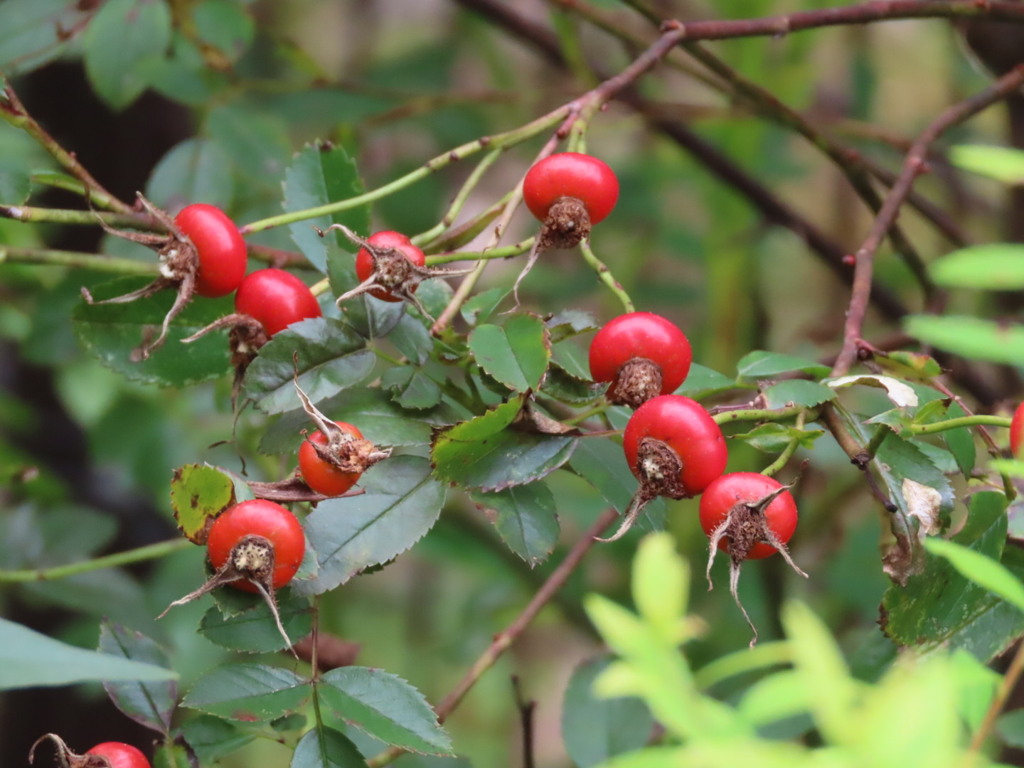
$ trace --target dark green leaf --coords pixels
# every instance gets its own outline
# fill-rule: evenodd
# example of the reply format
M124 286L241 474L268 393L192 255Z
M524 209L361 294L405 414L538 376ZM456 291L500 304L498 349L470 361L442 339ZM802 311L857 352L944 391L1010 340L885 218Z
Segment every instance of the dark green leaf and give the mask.
M816 377L822 377L828 375L830 368L825 365L798 357L761 350L756 350L744 356L737 364L738 373L740 377L750 379L772 378L784 373L803 372Z
M209 715L201 714L185 721L182 727L184 739L194 751L202 764L215 761L233 752L251 742L256 738L255 734L243 730L234 723Z
M463 304L460 311L465 321L471 326L475 326L490 319L502 301L508 295L509 291L506 287L495 287L474 295Z
M179 143L166 153L152 173L146 187L146 197L156 205L166 209L175 210L194 202L208 203L224 209L230 205L233 192L233 181L229 157L220 145L208 139L192 138Z
M166 736L171 726L171 718L177 702L177 685L175 680L161 681L104 681L104 688L114 704L123 714L141 724ZM169 669L171 665L166 651L150 638L138 632L104 621L100 626L98 650L102 653Z
M939 509L934 511L947 515L953 504L954 498L952 488L944 473L931 461L918 444L912 443L896 435L888 435L877 450L876 461L883 479L900 510L906 515L919 516L913 500L908 496L907 479L936 492Z
M318 407L331 419L358 425L365 438L378 445L395 446L429 445L433 426L449 423L438 411L412 413L399 406L380 388L355 387L319 403ZM261 452L274 454L295 452L301 441L301 430L311 431L315 426L304 411L298 410L282 414L271 422L264 433L260 445Z
M912 646L922 651L940 647L963 648L985 663L1001 652L1024 631L1024 614L989 591L965 578L944 558L929 556L923 571L910 577L905 588L891 586L883 599L883 629L890 638L902 645ZM1004 547L1006 539L1005 496L994 492L980 492L971 497L969 518L965 528L953 538L956 543L1001 562L1019 576L1024 572L1024 558L1017 547Z
M311 692L307 683L295 673L283 668L254 664L229 664L217 667L200 678L182 702L184 706L233 720L248 721L265 721L275 719L299 709L309 697Z
M0 71L10 78L25 73L63 54L67 37L61 35L62 31L77 28L87 15L79 10L79 3L74 0L4 0L0 5ZM4 80L0 77L0 90ZM11 198L2 198L6 202Z
M593 681L611 662L606 658L583 663L575 669L569 682L563 699L561 730L566 749L573 762L580 768L588 768L603 763L616 755L642 748L649 740L654 723L652 716L641 700L630 698L597 698L592 691Z
M458 425L439 434L435 440L431 455L437 475L441 480L487 491L497 491L513 486L528 484L543 477L566 462L572 454L577 442L576 438L550 435L516 429L510 426L522 407L522 398L516 398L476 418Z
M576 336L582 334L597 330L600 325L593 315L588 312L572 309L566 309L551 316L545 321L551 335L551 343L557 343Z
M356 726L382 742L415 752L446 755L452 753L450 740L437 721L437 716L420 693L401 678L381 670L359 667L346 667L332 670L324 674L319 690L324 702L343 720Z
M360 482L365 494L346 498L330 499L319 504L305 521L307 535L317 554L320 569L315 579L297 584L295 590L310 594L318 594L334 588L366 568L386 562L406 550L427 533L437 520L446 497L446 488L431 477L429 462L417 456L397 456L379 463L366 472Z
M560 365L556 363L552 363L544 380L541 387L541 393L561 402L577 405L591 402L601 394L606 385L596 384L588 379L580 378L571 374Z
M88 681L130 680L143 681L164 681L177 679L177 675L168 669L80 648L62 643L11 621L0 618L0 690L47 686L59 686Z
M959 573L978 585L997 595L1024 613L1024 585L1018 577L995 559L954 542L936 538L929 538L924 541L927 550L934 555L947 559Z
M810 448L817 439L825 433L821 430L809 429L802 430L776 423L765 423L758 426L746 433L734 434L729 437L733 440L741 440L757 450L769 453L776 453L786 448L789 443L794 440L799 440L801 447Z
M904 319L904 330L924 343L967 358L1017 366L1024 357L1024 325L1006 325L969 316L948 316L915 315Z
M327 727L312 729L304 735L296 746L289 768L366 768L366 761L352 742L339 731Z
M560 529L558 521L554 496L542 481L512 488L496 493L471 493L471 500L493 516L496 529L510 549L533 567L547 558L556 545Z
M150 85L150 76L159 66L170 43L172 21L169 6L159 0L107 0L90 22L83 39L85 68L94 90L116 110L128 105Z
M299 385L313 402L318 402L358 383L372 372L375 362L375 355L366 348L364 340L344 324L330 318L316 318L297 323L277 334L260 351L256 359L245 372L245 391L265 413L279 413L293 409L300 403L295 387L295 373L297 368Z
M210 136L229 153L236 166L253 180L273 186L277 192L277 182L282 178L291 155L292 146L285 118L258 108L241 106L234 104L212 108L207 117L206 128Z
M547 368L551 353L547 330L542 321L533 315L520 314L509 317L504 326L490 325L481 325L472 331L469 337L469 347L477 362L488 374L514 391L527 391L535 389L539 384Z
M401 407L416 410L430 409L438 405L443 397L439 385L421 369L410 366L395 366L387 370L381 378L382 386L391 390L394 401Z
M362 194L364 189L354 161L342 147L326 143L315 146L307 146L294 157L285 173L283 206L286 212L295 212L318 207ZM369 206L364 204L333 215L306 219L289 225L292 239L311 263L322 272L327 272L328 250L339 248L353 254L358 247L338 232L332 232L321 238L313 227L325 230L334 223L344 224L361 236L366 237L370 235Z
M763 390L766 406L770 409L779 409L793 405L810 408L835 398L837 393L831 388L815 382L795 379L780 382L767 387Z
M255 602L249 610L227 617L216 607L209 608L200 624L200 633L213 643L232 650L248 652L269 652L285 648L285 643L265 602L261 599ZM308 598L302 597L290 590L276 592L280 618L288 637L295 642L309 634L312 624L312 614Z
M144 361L134 362L131 354L146 339L155 339L164 317L174 301L173 291L163 291L155 296L125 304L88 304L83 301L76 306L72 316L77 334L82 344L106 366L132 380L172 387L180 387L224 375L230 370L228 343L223 334L211 333L189 344L183 344L180 340L200 330L211 322L233 311L230 298L193 301L172 322L165 342ZM138 278L122 278L96 287L92 292L96 301L122 295L143 285L145 281Z
M707 367L693 363L686 379L676 392L696 399L737 388L737 382Z
M229 62L236 62L251 44L255 29L253 20L244 4L228 0L204 0L193 7L193 17L200 39L214 48Z
M388 334L388 338L409 361L421 365L427 362L434 348L434 340L426 326L418 320L407 314L403 314L399 322Z

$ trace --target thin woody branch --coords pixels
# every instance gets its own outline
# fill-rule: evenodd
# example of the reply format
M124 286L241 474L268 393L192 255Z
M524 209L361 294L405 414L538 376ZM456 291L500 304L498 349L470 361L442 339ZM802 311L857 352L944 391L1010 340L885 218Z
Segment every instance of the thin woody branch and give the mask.
M1020 65L997 80L989 87L944 111L915 140L905 158L902 170L864 241L855 256L855 269L852 294L845 324L843 345L832 371L833 376L844 375L852 366L856 359L864 321L870 301L874 256L878 248L896 220L899 212L917 177L925 172L927 154L931 145L949 128L966 120L1018 90L1024 83L1024 65Z

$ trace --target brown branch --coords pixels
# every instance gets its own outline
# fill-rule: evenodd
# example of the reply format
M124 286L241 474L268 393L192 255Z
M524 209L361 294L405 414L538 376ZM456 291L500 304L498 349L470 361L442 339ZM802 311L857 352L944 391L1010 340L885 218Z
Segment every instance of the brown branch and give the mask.
M845 324L843 346L832 371L833 376L843 375L851 368L856 359L864 321L872 292L873 264L875 253L892 226L916 178L926 170L926 157L930 146L949 128L962 122L1014 92L1024 84L1024 65L1020 65L977 94L945 110L915 140L905 158L903 167L883 206L855 257L855 268L852 294Z
M439 722L443 723L458 706L466 695L479 680L519 638L536 617L540 611L561 589L587 553L597 542L596 537L602 534L620 515L613 507L604 512L582 535L516 618L508 627L495 635L492 642L477 659L456 686L435 709ZM389 764L405 751L393 746L366 762L369 768L378 768Z

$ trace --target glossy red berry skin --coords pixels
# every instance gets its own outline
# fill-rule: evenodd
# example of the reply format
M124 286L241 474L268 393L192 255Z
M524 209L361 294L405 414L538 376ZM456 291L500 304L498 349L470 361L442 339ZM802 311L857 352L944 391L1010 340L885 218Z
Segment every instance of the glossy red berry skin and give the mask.
M425 255L421 249L414 245L406 235L395 231L385 230L373 234L366 240L369 244L381 249L393 248L402 254L414 265L418 267L425 267ZM357 253L355 265L357 277L360 283L365 281L374 273L374 258L366 248L360 248ZM376 288L369 291L370 295L382 300L390 302L400 302L404 299L380 288Z
M307 485L313 490L325 496L338 496L348 491L358 480L361 473L345 472L321 458L316 452L311 441L323 446L327 445L328 439L322 432L316 431L303 440L298 452L299 469ZM356 438L363 439L363 434L354 426L344 422L335 422L340 429Z
M107 760L111 768L151 768L150 763L141 751L129 744L118 742L103 742L89 749L86 754L102 756Z
M551 155L535 163L526 174L523 184L523 199L531 213L542 222L546 220L550 206L560 198L569 197L579 199L586 208L591 224L595 224L606 218L612 211L618 199L619 187L616 175L606 163L593 156L572 152Z
M214 569L219 570L227 561L239 540L248 535L260 536L270 541L274 548L274 568L271 580L275 589L284 586L293 578L301 564L305 549L305 538L301 524L289 510L273 502L263 499L255 499L242 502L230 508L217 517L210 529L207 541L208 555ZM238 580L230 583L241 590L252 592L259 591L247 580Z
M633 414L624 431L623 445L627 463L637 478L643 480L637 469L637 461L641 441L648 437L661 441L673 449L682 464L679 480L688 496L696 496L724 472L728 457L725 441L719 427L700 404L690 398L669 394L655 397L642 404Z
M749 472L737 472L721 475L705 489L700 500L699 513L702 529L710 537L716 528L724 521L733 507L740 503L755 504L783 486L775 479L761 474ZM783 545L790 540L797 526L798 513L795 501L789 491L784 491L767 505L764 511L767 526ZM761 559L776 553L776 549L767 543L761 542L754 545L747 555L746 559ZM719 541L719 549L726 550L728 546L728 536Z
M1014 458L1024 458L1021 454L1021 450L1024 445L1024 403L1021 403L1016 409L1011 421L1009 440L1012 454Z
M306 284L293 274L280 269L269 268L251 272L241 283L235 296L235 311L253 317L262 324L268 336L273 336L293 323L310 318L320 317L322 313L319 303Z
M662 370L661 394L669 394L679 387L686 378L692 363L692 349L687 337L680 329L664 317L648 312L632 312L615 318L606 324L595 335L589 348L589 365L593 380L599 382L612 382L623 365L633 358L645 358L657 364Z
M247 248L234 222L225 213L215 206L200 203L187 206L175 216L175 225L194 244L199 260L199 267L196 279L196 293L205 297L217 297L226 295L237 289L245 276L247 261Z

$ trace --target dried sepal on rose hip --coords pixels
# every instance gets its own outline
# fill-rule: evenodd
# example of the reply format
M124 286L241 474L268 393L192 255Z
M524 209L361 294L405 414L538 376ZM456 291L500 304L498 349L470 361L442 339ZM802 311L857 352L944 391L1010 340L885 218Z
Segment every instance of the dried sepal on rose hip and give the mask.
M104 225L104 229L117 236L154 248L158 253L159 275L152 283L125 295L99 301L94 300L88 289L82 287L82 295L88 304L127 303L169 289L175 290L176 296L171 308L165 315L158 338L143 343L133 352L133 359L144 360L164 342L171 323L196 294L210 298L227 295L237 288L245 275L247 260L246 246L236 225L224 212L214 206L200 203L186 206L173 219L139 194L139 202L170 234L160 235L115 230Z
M170 604L158 618L162 618L173 607L190 602L228 583L239 590L260 594L273 615L278 630L290 648L292 643L282 625L274 592L290 582L300 567L305 551L305 536L300 522L287 508L266 499L252 499L232 506L216 517L209 529L206 541L208 559L215 572L202 586Z
M38 746L45 741L52 742L56 751L58 768L151 768L149 761L141 751L132 745L121 742L104 742L96 745L83 754L76 754L67 745L59 735L48 733L36 740L30 748L28 759L29 764L34 764L35 752Z
M317 431L305 437L298 451L299 471L306 484L314 491L328 497L339 496L349 491L367 469L391 455L391 448L380 448L363 436L359 429L350 424L329 420L312 402L300 387L296 379L295 388L305 411L317 426Z
M226 328L230 329L229 342L231 353L231 364L235 371L234 394L236 398L245 371L258 352L272 337L292 324L303 320L322 316L322 310L316 297L305 283L294 274L277 268L265 268L249 273L240 283L234 297L235 312L220 318L182 341L190 343L215 330Z
M692 361L691 345L682 330L662 316L648 312L632 312L617 317L607 323L595 334L589 349L589 365L593 381L610 383L606 396L610 403L636 408L657 395L670 394L682 384L689 372Z
M379 231L364 239L342 224L334 224L324 230L316 228L317 233L322 237L332 230L338 229L353 243L360 246L355 262L356 275L361 283L336 299L338 305L350 298L367 293L383 301L394 302L408 301L414 305L425 318L433 319L416 296L416 291L423 280L434 277L448 277L467 274L469 270L426 267L426 255L404 234L389 230Z
M711 570L717 550L722 549L729 555L730 591L753 633L750 645L755 645L758 637L757 631L738 595L738 581L743 561L751 559L762 559L778 552L795 572L806 578L807 574L794 563L787 546L797 526L798 514L795 501L789 491L792 485L784 485L772 477L752 472L737 472L721 475L704 490L699 507L700 523L709 539L709 555L706 572L710 590L713 588Z
M523 200L529 210L543 225L525 264L514 284L513 295L518 306L518 286L530 271L544 250L570 248L589 238L592 226L606 218L614 208L619 194L619 185L616 175L608 165L596 157L576 152L565 152L550 155L534 163L524 176L522 188Z
M628 466L640 483L631 501L619 529L611 536L600 541L614 541L626 534L648 503L659 496L675 499L689 498L700 493L725 471L728 456L724 438L718 425L700 404L689 398L677 395L660 395L647 401L634 412L624 431L623 446Z

